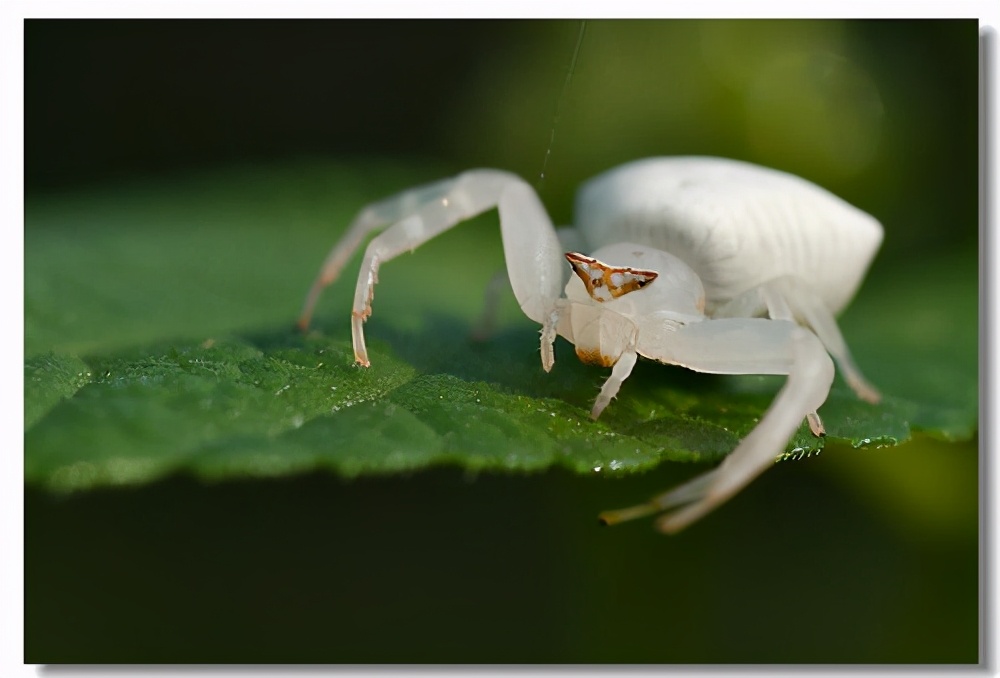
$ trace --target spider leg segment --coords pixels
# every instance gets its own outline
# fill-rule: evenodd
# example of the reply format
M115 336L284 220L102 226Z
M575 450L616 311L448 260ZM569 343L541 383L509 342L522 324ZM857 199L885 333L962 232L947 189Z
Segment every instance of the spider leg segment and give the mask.
M681 530L727 500L772 464L805 419L810 419L827 397L834 375L833 363L824 347L813 333L788 321L753 318L707 320L677 329L660 347L647 351L640 343L639 352L661 361L684 366L700 372L731 374L788 374L786 382L758 424L717 468L639 506L600 514L602 522L611 524L662 511L669 511L656 522L661 531L672 533Z
M784 319L802 322L811 328L835 360L847 383L859 398L870 403L878 403L882 395L864 376L854 361L833 315L818 296L811 292L803 281L788 277L781 277L767 282L742 294L716 310L713 314L714 318L731 317L750 317L764 313L773 319Z
M479 318L474 325L471 336L474 341L484 341L490 337L494 330L500 302L500 293L506 288L510 288L510 281L506 271L502 271L493 275L487 285L484 295L483 311ZM554 364L554 344L562 311L565 307L564 300L556 299L552 310L543 322L543 326L540 332L540 350L543 369L548 373Z
M516 298L527 317L543 325L541 344L543 367L550 368L553 360L551 346L558 317L557 302L561 295L566 273L556 232L535 191L516 175L496 170L473 170L449 179L407 191L364 208L346 233L329 254L307 297L299 322L301 328L307 327L320 291L337 278L345 263L368 235L388 225L387 229L370 241L366 249L359 274L352 310L352 334L356 362L369 365L362 324L369 316L379 265L409 251L461 222L495 207L499 213L508 276Z
M442 199L455 179L448 179L419 187L368 205L361 210L340 239L328 254L308 294L297 323L300 329L304 330L308 328L314 308L323 289L337 280L344 266L366 237L408 214L421 205Z
M505 270L499 270L491 277L484 292L483 308L479 319L475 322L471 335L475 341L485 341L493 335L496 325L499 312L501 295L503 291L511 287Z
M602 412L616 395L625 379L630 375L638 357L634 347L629 347L620 357L613 367L611 375L605 381L591 411L590 417L596 420Z
M472 331L472 338L477 341L486 341L493 333L495 328L500 305L500 295L510 288L510 283L506 270L500 270L492 276L484 292L483 310ZM581 251L586 249L585 241L577 229L570 227L561 227L555 230L562 252Z

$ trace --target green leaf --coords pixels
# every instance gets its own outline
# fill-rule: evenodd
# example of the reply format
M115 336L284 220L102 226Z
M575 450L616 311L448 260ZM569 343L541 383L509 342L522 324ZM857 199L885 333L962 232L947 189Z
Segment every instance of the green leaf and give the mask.
M383 267L367 332L372 368L356 368L350 343L349 310L358 256L320 303L315 330L304 336L291 328L302 298L328 248L361 205L400 189L449 174L446 170L420 172L382 165L363 168L304 162L282 167L251 168L28 199L25 241L25 474L27 482L62 491L143 482L184 471L207 479L284 475L326 467L344 476L412 471L443 463L479 470L533 471L557 464L581 473L621 474L650 468L664 461L716 461L728 453L767 407L782 381L772 377L714 377L642 360L616 400L595 423L588 412L607 370L579 364L567 342L557 341L557 364L549 375L540 368L536 327L521 315L511 297L503 303L500 330L486 343L468 339L490 276L504 265L495 214L481 216ZM839 380L822 410L830 439L877 447L905 441L918 429L947 440L969 439L977 431L977 263L973 252L938 257L915 266L879 264L841 324L858 362L887 396L878 407L859 402ZM790 457L816 453L823 445L803 427L788 446Z
M91 380L90 367L76 356L61 356L50 353L35 357L26 361L24 374L25 384L25 404L24 413L27 430L61 400L71 396Z

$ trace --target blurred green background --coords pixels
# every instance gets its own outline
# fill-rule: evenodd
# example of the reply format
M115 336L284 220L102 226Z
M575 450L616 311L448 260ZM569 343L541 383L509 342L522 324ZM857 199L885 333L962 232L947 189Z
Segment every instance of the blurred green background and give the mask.
M327 475L206 485L180 477L143 488L104 490L58 498L33 487L26 488L26 661L37 662L976 662L978 655L977 441L946 441L924 436L897 448L872 450L830 446L818 457L778 465L720 511L677 538L658 537L645 522L601 531L591 519L599 510L632 503L693 474L684 464L617 481L556 471L530 476L470 476L452 468L349 482ZM976 21L586 21L556 21L86 21L27 21L25 29L25 198L40 207L122 192L134 205L136 181L151 192L236 167L245 174L301 166L308 195L309 167L355 169L348 196L376 200L398 178L398 188L480 165L515 170L535 185L557 223L570 223L573 190L580 181L623 161L658 154L722 154L802 174L881 219L887 238L864 289L887 289L928 262L948 261L953 278L941 282L959 308L974 310L978 261L978 38ZM953 329L914 309L913 333L955 334L955 355L940 355L941 362L974 363L975 313ZM325 252L296 247L296 232L275 219L275 255L301 260L302 278L286 284L305 289ZM83 351L148 342L141 329L102 341L68 328L64 337L52 330L41 343ZM27 296L32 290L31 247L48 240L26 223ZM218 331L196 311L180 334ZM244 284L264 287L267 275L248 264ZM341 319L344 306L328 300L319 315ZM188 237L190 225L180 226L158 237ZM151 213L148 227L165 228Z

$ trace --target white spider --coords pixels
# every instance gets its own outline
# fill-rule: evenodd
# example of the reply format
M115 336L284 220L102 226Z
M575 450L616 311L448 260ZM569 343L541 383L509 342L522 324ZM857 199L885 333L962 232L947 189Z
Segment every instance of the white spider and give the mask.
M797 176L733 160L703 157L642 159L611 170L582 185L576 202L577 227L555 230L535 191L520 177L500 170L480 169L407 191L365 207L328 256L308 296L299 323L305 329L321 290L336 279L347 261L370 233L392 224L366 247L353 303L352 330L356 362L369 366L362 325L369 315L379 265L414 248L460 222L494 207L498 208L508 277L519 305L528 317L541 324L541 361L546 372L554 365L553 342L557 333L575 345L580 360L612 368L590 412L596 419L629 375L639 355L709 374L788 374L787 381L757 425L717 468L640 506L601 514L602 521L611 523L665 510L656 525L666 533L680 530L735 494L775 460L805 418L815 436L825 434L816 410L825 402L834 376L831 354L851 387L862 399L876 403L880 397L854 364L834 318L851 300L883 238L879 221L823 189Z

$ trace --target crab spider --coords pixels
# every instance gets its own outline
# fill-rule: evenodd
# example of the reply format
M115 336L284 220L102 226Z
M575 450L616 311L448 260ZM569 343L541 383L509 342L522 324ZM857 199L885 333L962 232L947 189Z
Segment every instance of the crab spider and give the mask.
M864 400L876 403L881 396L856 367L834 318L851 300L883 238L878 220L800 177L738 161L703 156L643 159L611 170L585 183L577 195L577 227L555 230L535 191L516 174L484 168L407 191L365 207L328 256L306 300L298 325L306 329L320 291L334 280L368 235L389 226L366 247L353 302L352 333L356 363L369 365L362 324L369 316L379 265L480 213L498 208L508 279L522 311L541 326L541 366L548 372L554 364L553 342L558 333L574 345L580 360L612 368L590 412L597 419L630 374L639 356L705 373L788 375L785 383L757 425L718 467L642 505L601 514L606 524L664 511L656 526L666 533L679 531L732 496L775 461L804 419L815 436L825 434L817 410L827 398L834 375L832 356L850 387Z

